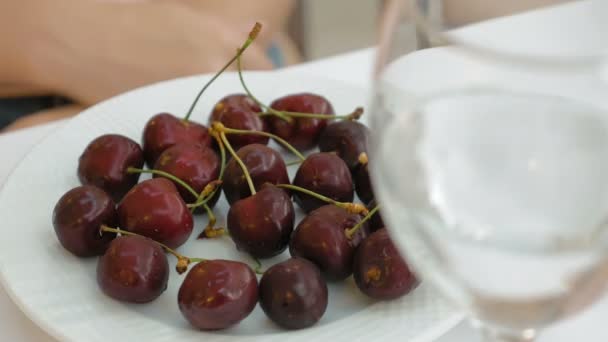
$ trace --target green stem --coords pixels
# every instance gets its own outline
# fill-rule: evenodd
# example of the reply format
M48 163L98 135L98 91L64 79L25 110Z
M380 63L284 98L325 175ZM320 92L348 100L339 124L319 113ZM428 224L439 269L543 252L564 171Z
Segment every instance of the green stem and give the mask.
M287 166L289 167L290 166L298 165L302 163L302 160L294 160L296 161L287 162L286 165Z
M304 113L300 112L280 111L283 115L293 118L312 118L330 120L334 119L339 120L358 120L363 113L363 107L357 107L353 112L348 114L342 115L326 114ZM258 114L258 115L262 117L267 116L275 116L276 114L272 112L263 112Z
M255 40L261 29L261 24L256 22L256 23L250 32L248 38L244 43L237 51L236 55L214 75L203 87L199 92L194 101L191 105L183 121L188 121L195 107L202 95L211 84L236 60L240 60L240 57L244 52L253 42Z
M264 271L262 269L262 265L259 259L252 257L256 265L254 269L254 271L256 274L263 275L264 273Z
M346 210L352 213L358 214L362 214L367 215L368 211L363 205L355 203L347 202L340 202L333 199L304 188L290 184L278 184L277 187L288 189L300 192L330 204L337 206Z
M207 261L207 259L199 258L190 258L183 255L179 253L173 249L162 243L154 240L150 239L160 246L167 252L175 256L178 260L176 267L177 272L180 274L184 273L190 263L201 262ZM116 233L121 235L136 236L143 237L149 239L149 238L142 236L142 235L127 231L117 228L112 228L105 225L101 225L100 232Z
M283 139L271 133L266 132L262 131L248 130L242 130L230 128L224 126L221 130L225 133L229 134L246 135L256 135L268 137L274 139L286 148L303 162L306 158L293 146Z
M250 189L251 195L256 195L256 190L250 175L246 166L239 156L236 153L230 144L224 132L220 131L218 133L223 143L237 163L238 163L243 172L247 182Z
M276 116L288 122L291 122L291 119L280 112L268 106L263 103L253 95L247 86L244 80L242 73L242 68L240 56L237 56L237 67L239 79L242 86L248 97L252 99L256 104L267 112L271 113Z
M376 207L369 211L369 213L358 223L353 227L349 229L346 230L345 233L348 239L352 239L354 235L363 225L366 222L380 209L379 205L376 206Z
M127 173L132 173L151 174L160 176L168 179L178 184L183 187L196 198L200 195L189 185L177 177L167 172L159 170L146 170L130 167L127 169Z

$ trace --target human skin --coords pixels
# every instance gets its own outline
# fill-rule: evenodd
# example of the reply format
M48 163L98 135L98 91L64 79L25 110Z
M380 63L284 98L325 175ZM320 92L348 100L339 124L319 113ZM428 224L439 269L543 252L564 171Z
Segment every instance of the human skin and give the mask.
M182 76L216 71L231 58L242 43L256 20L266 24L260 37L247 51L243 58L244 67L248 69L268 69L273 67L265 52L273 37L281 29L293 5L293 1L273 0L256 1L254 6L233 0L222 1L216 0L197 1L191 0L121 1L55 0L0 0L0 71L0 97L56 94L68 97L76 103L72 106L48 111L38 120L36 116L28 118L26 122L17 123L18 128L51 119L55 116L64 117L109 97L146 84Z

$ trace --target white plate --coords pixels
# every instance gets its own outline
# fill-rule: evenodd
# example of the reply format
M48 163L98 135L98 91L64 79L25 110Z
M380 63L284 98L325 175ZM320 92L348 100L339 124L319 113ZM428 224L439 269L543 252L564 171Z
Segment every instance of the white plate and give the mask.
M306 340L313 339L340 341L365 339L370 340L431 341L456 324L462 318L432 290L423 285L402 300L385 303L374 303L359 293L351 278L344 283L330 286L328 310L320 322L312 328L291 332L281 331L267 319L259 307L246 319L234 328L215 332L202 332L192 329L180 314L176 298L182 277L172 273L167 291L153 303L138 305L120 303L104 296L97 287L95 276L96 259L83 260L72 256L59 245L51 224L52 210L59 196L79 184L76 174L78 156L92 139L106 133L120 133L140 142L144 124L154 114L165 111L181 116L187 109L195 94L208 77L200 76L165 82L139 89L106 101L84 112L32 150L12 174L0 195L0 218L5 232L0 240L0 268L4 284L13 300L33 320L49 333L60 340L85 341L195 341ZM324 79L287 77L277 73L247 73L246 78L250 87L258 97L267 102L282 95L303 91L313 91L329 97L338 112L347 112L364 103L368 95L361 89ZM199 217L190 241L179 250L190 256L234 259L251 263L250 259L236 251L230 238L197 241L194 236L205 226L206 218ZM203 97L192 119L205 124L212 105L225 95L242 91L235 74L226 74L216 81ZM221 224L229 207L222 199L216 209ZM285 254L263 263L265 267L289 255Z

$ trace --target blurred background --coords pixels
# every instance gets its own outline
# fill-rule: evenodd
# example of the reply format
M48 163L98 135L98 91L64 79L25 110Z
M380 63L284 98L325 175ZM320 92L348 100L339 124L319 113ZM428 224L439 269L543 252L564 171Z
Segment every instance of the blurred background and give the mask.
M318 0L307 0L305 1L298 1L289 27L290 33L300 50L304 60L311 60L325 57L357 49L374 45L376 40L376 25L381 11L382 1L368 1L334 0L330 1ZM346 14L344 9L348 9Z

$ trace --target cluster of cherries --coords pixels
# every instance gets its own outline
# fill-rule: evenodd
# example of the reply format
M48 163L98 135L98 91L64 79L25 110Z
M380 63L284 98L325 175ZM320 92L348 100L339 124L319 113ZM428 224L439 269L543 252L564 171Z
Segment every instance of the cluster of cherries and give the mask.
M370 297L383 300L398 298L410 292L418 282L391 242L376 206L367 168L367 128L356 120L363 112L359 109L348 115L335 115L332 105L322 96L306 93L284 96L266 107L250 93L240 73L240 56L260 30L257 24L246 42L227 66L236 60L245 94L229 95L215 104L207 127L188 119L205 86L184 119L165 113L156 115L147 122L143 134L143 147L127 137L112 134L98 137L87 146L79 160L78 175L82 185L61 196L54 210L53 224L60 243L78 257L100 256L97 268L97 281L103 292L120 301L143 303L157 299L167 287L170 270L166 252L177 257L177 271L182 274L193 263L179 290L178 303L183 316L196 328L210 330L227 328L246 318L258 303L269 318L280 326L289 329L305 328L314 324L324 315L328 301L327 281L341 281L352 275L361 291ZM258 259L273 257L289 249L292 258L273 266L264 272L237 261L188 258L175 250L187 241L193 230L193 214L207 212L209 223L200 237L219 238L228 234L238 249ZM297 156L300 166L292 183L288 177L287 166L280 153L267 146L270 138ZM213 208L222 191L231 206L227 216L227 230L215 227ZM296 227L293 199L308 214ZM141 173L152 173L154 178L137 183ZM322 151L304 156L300 153L318 147ZM353 203L355 188L358 196L365 205ZM259 284L256 273L262 274Z

